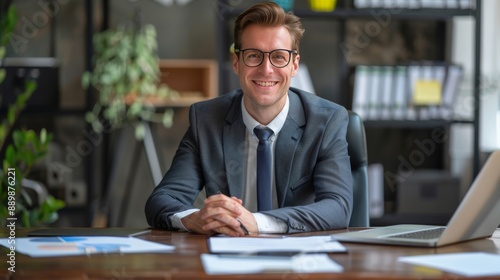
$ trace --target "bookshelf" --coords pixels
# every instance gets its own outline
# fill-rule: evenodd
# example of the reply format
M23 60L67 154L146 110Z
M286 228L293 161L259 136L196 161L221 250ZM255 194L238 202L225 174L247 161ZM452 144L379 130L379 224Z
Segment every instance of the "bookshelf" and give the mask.
M206 100L217 96L217 64L214 60L202 59L161 59L159 63L160 73L160 83L164 83L173 89L179 92L179 97L155 104L159 106L184 107L188 107L195 102Z
M474 45L474 70L473 74L474 84L474 110L472 119L462 120L451 119L447 120L369 120L365 121L365 127L379 134L383 134L387 131L406 131L410 135L420 135L425 130L441 129L448 132L451 125L456 123L472 125L473 129L473 178L477 175L480 169L479 152L480 74L481 24L481 0L475 0L475 9L467 9L455 8L451 9L441 8L398 9L397 13L390 13L391 18L403 21L417 20L448 23L452 19L456 17L471 17L475 24L475 40L470 43ZM230 91L232 86L229 82L233 73L226 65L230 58L229 47L232 42L231 26L235 18L244 10L243 4L232 8L230 1L218 1L218 6L222 8L217 19L217 58L219 66L219 87L221 94ZM297 4L293 12L294 14L303 19L311 19L317 21L334 21L339 23L340 28L334 30L341 39L348 35L345 29L347 20L356 19L374 19L374 14L382 15L390 9L376 8L369 8L357 9L353 7L352 1L340 1L335 10L330 12L316 12ZM349 86L352 78L352 68L339 49L339 59L337 67L338 71L336 75L339 80L343 99L339 103L350 109L352 104L350 98L353 89ZM390 214L385 218L375 219L375 224L388 224L405 218ZM411 214L405 222L413 221L420 222L429 218ZM437 168L445 168L446 164L442 158L435 158ZM438 224L448 219L446 215L442 215L433 220ZM443 59L447 62L446 49L442 47ZM439 147L439 152L446 155L446 147ZM370 153L370 146L368 150L369 160L376 152ZM374 137L377 141L381 141L380 135ZM376 149L376 142L371 149ZM305 52L302 48L301 53Z

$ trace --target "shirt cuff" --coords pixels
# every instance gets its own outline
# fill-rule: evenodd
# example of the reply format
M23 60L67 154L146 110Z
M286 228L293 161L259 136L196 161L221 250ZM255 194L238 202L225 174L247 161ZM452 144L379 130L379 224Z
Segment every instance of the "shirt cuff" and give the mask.
M257 223L259 233L286 233L287 231L287 227L286 223L274 217L260 213L252 213Z
M190 209L180 212L173 214L175 215L170 216L170 221L172 225L172 227L177 229L179 230L190 231L182 224L181 219L195 212L199 211L199 209Z

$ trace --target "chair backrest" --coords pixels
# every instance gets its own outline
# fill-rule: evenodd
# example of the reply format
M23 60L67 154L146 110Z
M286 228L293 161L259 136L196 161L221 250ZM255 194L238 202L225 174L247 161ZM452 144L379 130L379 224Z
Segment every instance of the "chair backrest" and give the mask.
M367 151L365 131L363 121L359 115L349 110L349 121L346 138L348 145L348 154L349 152L353 181L353 209L349 225L349 227L369 227L369 209L368 190Z

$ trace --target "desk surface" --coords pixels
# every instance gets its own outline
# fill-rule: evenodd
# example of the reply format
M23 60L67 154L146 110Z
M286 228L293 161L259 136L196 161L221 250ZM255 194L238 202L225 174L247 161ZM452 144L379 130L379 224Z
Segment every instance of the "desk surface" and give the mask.
M111 279L122 280L155 279L278 279L282 280L303 279L394 279L454 279L462 277L435 270L420 268L407 264L398 262L397 258L401 256L463 252L481 252L500 253L500 229L490 238L460 243L438 248L420 248L393 246L367 245L350 243L342 243L349 249L347 254L330 254L330 257L344 268L344 272L336 274L283 274L212 276L205 274L199 257L200 253L208 253L206 236L181 232L173 232L154 230L149 234L138 237L147 240L176 246L174 253L128 254L116 254L81 256L40 258L33 258L20 254L16 255L16 272L8 274L6 262L2 260L1 265L0 279ZM330 231L293 235L326 235L337 231ZM18 229L17 237L25 236L26 230Z

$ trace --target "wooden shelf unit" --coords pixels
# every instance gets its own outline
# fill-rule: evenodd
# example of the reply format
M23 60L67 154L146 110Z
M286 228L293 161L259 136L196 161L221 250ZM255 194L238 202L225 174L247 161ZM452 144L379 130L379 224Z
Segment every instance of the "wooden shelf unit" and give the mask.
M161 100L155 102L157 106L172 107L183 107L190 106L192 103L209 99L218 96L218 63L214 60L171 59L161 59L159 65L161 74L160 83L164 83L173 89L179 92L180 98Z

